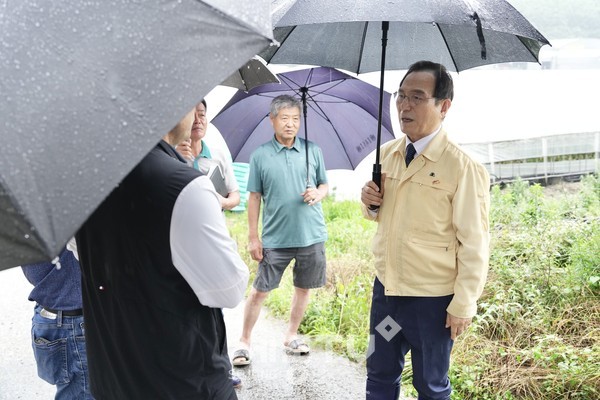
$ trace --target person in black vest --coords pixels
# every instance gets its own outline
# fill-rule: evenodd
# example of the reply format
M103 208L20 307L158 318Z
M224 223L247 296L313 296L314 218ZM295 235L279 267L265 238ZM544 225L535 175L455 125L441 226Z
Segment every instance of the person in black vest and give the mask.
M191 110L131 172L90 217L76 235L79 257L82 268L83 308L86 316L89 368L92 392L97 399L237 399L230 378L231 365L228 359L222 307L235 307L243 298L249 275L248 269L238 254L236 245L229 235L218 197L208 177L189 167L173 147L189 137L194 115Z

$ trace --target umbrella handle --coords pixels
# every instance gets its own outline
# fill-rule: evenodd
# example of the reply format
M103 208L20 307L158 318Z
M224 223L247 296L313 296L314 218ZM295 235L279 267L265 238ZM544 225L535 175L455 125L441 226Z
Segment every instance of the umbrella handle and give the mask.
M308 89L305 85L304 87L300 88L302 95L301 100L302 98L303 112L304 121L305 141L305 150L307 175L306 176L306 188L312 187L310 183L309 164L308 138L307 125L307 109L306 98Z
M372 180L380 189L381 187L381 164L373 164ZM374 205L370 205L368 209L375 210L379 209L379 206Z
M374 164L373 167L372 176L372 180L380 189L381 187L381 164Z
M387 41L389 26L389 21L382 21L382 41L380 83L380 92L379 101L377 134L376 149L376 162L373 166L372 179L375 184L381 189L381 169L380 158L382 114L384 87L385 66ZM368 207L372 210L376 210L380 207L372 205Z
M376 165L379 165L379 171L380 169L380 155L381 139L382 117L383 106L384 90L385 65L386 61L386 51L388 36L389 25L389 21L382 21L382 45L381 54L380 77L378 120L376 144ZM375 173L375 165L373 170Z

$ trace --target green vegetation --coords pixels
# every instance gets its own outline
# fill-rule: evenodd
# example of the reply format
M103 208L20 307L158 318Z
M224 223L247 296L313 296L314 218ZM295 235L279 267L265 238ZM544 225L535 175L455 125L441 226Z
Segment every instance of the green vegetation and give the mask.
M455 399L600 399L600 177L589 176L584 178L577 193L546 196L541 186L519 181L503 189L493 186L491 214L492 249L488 282L479 304L479 311L469 331L455 343L451 371ZM359 202L338 202L328 199L324 204L330 238L327 243L328 283L326 288L314 291L301 331L310 336L312 343L343 354L358 362L364 362L368 337L368 321L373 274L370 246L376 224L362 219ZM286 272L280 288L269 296L267 305L273 313L286 319L292 292L291 275ZM238 242L240 251L253 272L257 268L246 253L247 237L246 214L228 214L231 232ZM403 377L403 394L414 394L410 382L412 376L409 364Z

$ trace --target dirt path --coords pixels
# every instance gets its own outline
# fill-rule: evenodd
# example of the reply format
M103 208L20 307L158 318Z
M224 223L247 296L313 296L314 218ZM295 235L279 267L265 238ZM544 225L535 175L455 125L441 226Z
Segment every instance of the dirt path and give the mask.
M243 380L242 388L237 389L239 400L287 399L310 400L347 400L365 399L365 373L364 368L330 352L313 348L308 356L288 356L283 349L283 335L286 326L283 321L268 316L268 312L264 309L253 333L253 342L251 354L252 362L250 366L234 369L234 373ZM243 304L232 310L224 310L228 333L228 343L230 355L235 351L241 330L243 311Z

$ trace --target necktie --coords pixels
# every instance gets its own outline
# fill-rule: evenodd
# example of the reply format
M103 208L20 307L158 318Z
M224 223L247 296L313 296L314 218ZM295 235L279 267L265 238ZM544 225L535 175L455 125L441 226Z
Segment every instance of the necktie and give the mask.
M412 143L409 143L409 144L406 149L406 152L405 161L407 167L410 164L414 157L416 153L416 150Z

